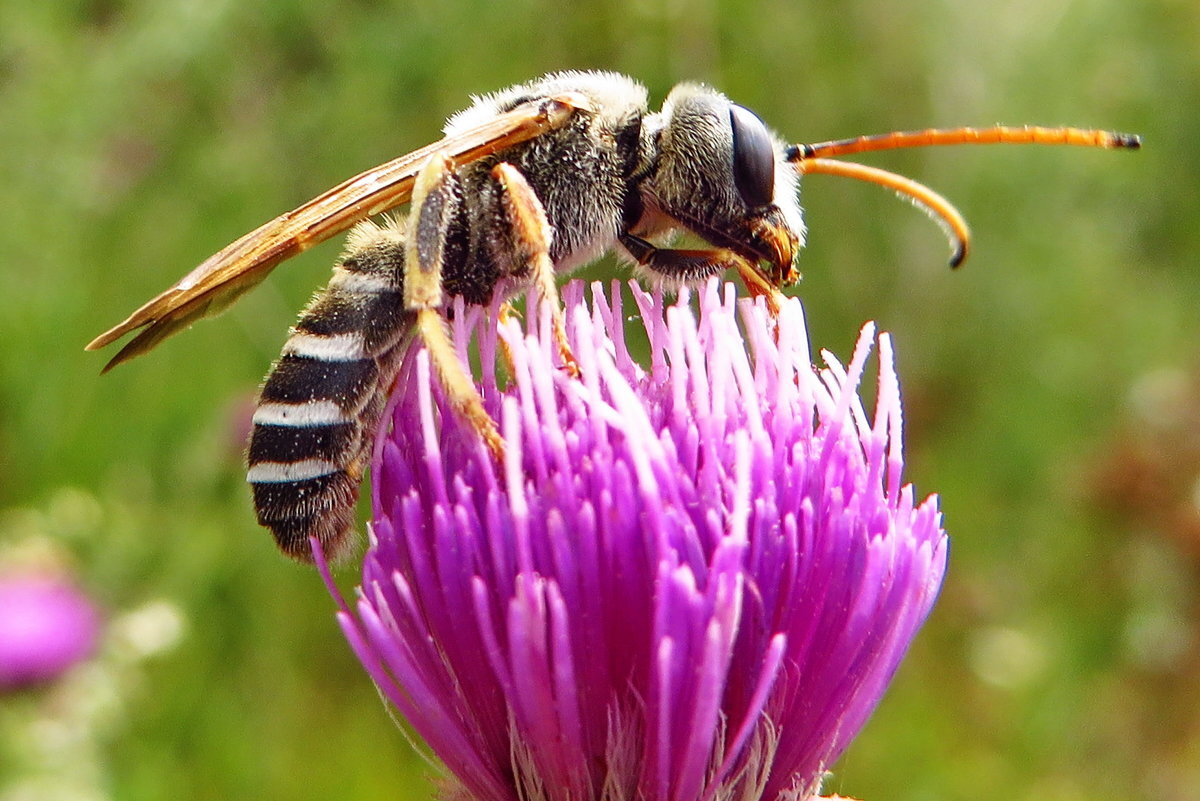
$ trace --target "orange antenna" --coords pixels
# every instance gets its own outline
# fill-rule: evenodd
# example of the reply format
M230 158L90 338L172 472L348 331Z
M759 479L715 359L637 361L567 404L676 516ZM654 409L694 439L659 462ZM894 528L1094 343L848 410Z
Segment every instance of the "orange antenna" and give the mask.
M1110 149L1139 149L1141 144L1140 136L1107 131L1066 127L1021 127L996 126L985 128L967 127L886 133L810 144L797 144L787 149L786 156L801 174L822 173L849 177L885 186L908 198L940 224L952 240L953 252L950 262L951 267L958 267L965 259L970 249L970 234L962 215L942 196L920 183L884 170L852 162L833 161L833 157L884 150L941 145L974 144L1046 144L1094 147Z
M883 150L927 146L970 144L1044 144L1095 147L1110 149L1139 149L1141 144L1140 136L1114 132L1066 127L1051 127L1025 126L1021 127L996 126L985 128L964 127L949 129L928 129L920 131L895 132L837 140L814 144L798 144L788 150L788 159L794 162L816 157L831 157Z
M952 251L950 266L956 269L966 259L970 245L970 232L965 220L961 214L946 198L922 184L906 177L878 168L854 162L844 162L826 158L809 158L795 164L801 174L820 173L852 178L884 186L907 198L924 211L941 226L951 241Z

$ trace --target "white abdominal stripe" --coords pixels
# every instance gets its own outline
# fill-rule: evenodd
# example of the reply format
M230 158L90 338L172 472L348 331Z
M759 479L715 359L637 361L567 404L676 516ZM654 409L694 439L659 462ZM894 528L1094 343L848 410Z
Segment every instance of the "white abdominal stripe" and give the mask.
M305 427L334 425L352 421L351 417L335 402L330 400L316 400L302 403L275 403L265 402L260 404L255 411L252 420L255 425Z
M338 472L342 469L339 465L325 459L307 459L293 462L278 462L264 461L253 464L248 468L247 480L251 483L294 483L322 477Z
M347 269L343 267L335 271L334 275L329 284L328 290L353 295L365 295L389 293L398 291L398 285L393 275L385 272L371 272ZM403 245L398 245L402 253Z
M290 336L283 349L283 354L327 361L356 361L368 357L361 335L357 332L337 334L316 334L297 331Z

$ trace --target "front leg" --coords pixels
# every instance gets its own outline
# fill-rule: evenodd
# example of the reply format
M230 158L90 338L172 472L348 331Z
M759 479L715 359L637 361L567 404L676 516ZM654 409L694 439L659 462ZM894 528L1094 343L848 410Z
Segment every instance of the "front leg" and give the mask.
M695 283L735 268L751 295L765 297L769 308L774 315L779 313L782 293L762 272L756 265L734 251L724 248L702 249L672 249L660 248L627 232L618 236L620 243L641 268L654 275L674 283Z

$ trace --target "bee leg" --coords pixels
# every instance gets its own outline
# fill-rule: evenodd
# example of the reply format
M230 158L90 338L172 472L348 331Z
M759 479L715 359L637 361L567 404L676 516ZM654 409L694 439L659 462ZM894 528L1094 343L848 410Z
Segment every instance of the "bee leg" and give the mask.
M416 316L415 326L417 335L425 345L440 382L456 412L473 426L498 462L503 462L505 447L495 422L487 412L472 379L463 366L449 334L443 314L446 299L442 279L447 233L459 203L458 181L446 156L434 155L423 167L417 177L411 201L404 273L404 307Z
M753 269L743 257L729 249L671 249L659 248L645 240L628 233L622 233L618 238L620 243L640 267L654 275L676 283L693 283L724 272L730 268L743 269Z
M531 276L540 301L550 306L553 336L565 370L575 378L580 374L578 364L567 340L564 313L558 291L554 266L549 254L552 232L543 205L523 175L513 165L501 162L493 168L492 175L502 190L502 202L518 265L524 271L518 274Z
M753 263L734 251L722 248L706 249L671 249L659 248L643 239L624 232L617 238L625 250L632 256L639 266L651 274L675 283L693 283L724 272L731 268L736 269L751 295L765 297L768 307L773 314L779 313L782 294Z

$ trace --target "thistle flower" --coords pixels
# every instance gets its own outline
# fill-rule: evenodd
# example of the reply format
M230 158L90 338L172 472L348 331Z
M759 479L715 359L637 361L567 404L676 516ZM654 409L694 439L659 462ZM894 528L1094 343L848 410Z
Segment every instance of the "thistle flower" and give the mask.
M477 335L483 368L482 393L507 442L507 459L500 468L445 403L423 350L414 348L405 358L373 462L373 526L356 607L339 615L347 638L384 696L399 710L452 774L446 795L477 800L727 801L808 798L871 713L940 589L948 550L935 497L916 505L912 488L901 484L901 411L889 337L881 335L877 408L870 416L856 394L875 335L866 326L847 368L825 354L826 369L812 368L799 302L788 301L776 320L759 304L735 301L733 289L711 281L701 290L697 320L684 292L676 303L631 287L651 347L647 370L627 350L620 293L594 288L590 307L579 284L567 288L568 334L582 373L577 379L554 366L555 348L544 314L524 333L512 319L500 325L460 307L455 317L456 342ZM496 378L498 348L511 368L507 383Z
M90 599L79 590L69 578L54 571L0 573L0 691L52 680L74 665L90 656L96 646L100 624L98 612Z

